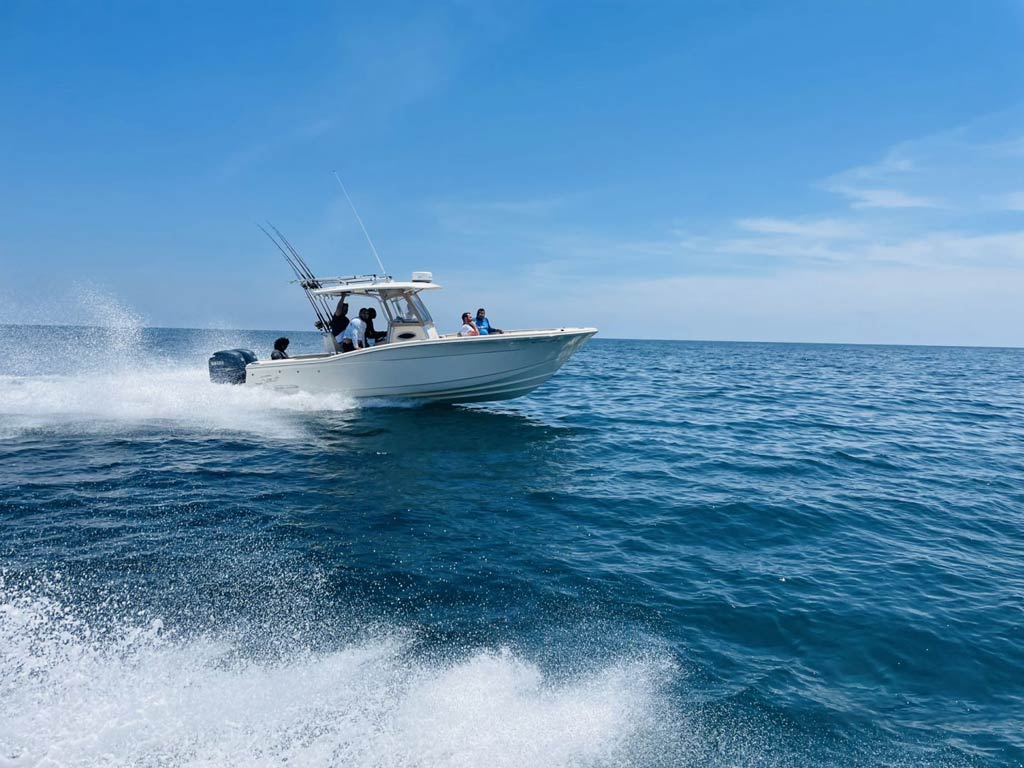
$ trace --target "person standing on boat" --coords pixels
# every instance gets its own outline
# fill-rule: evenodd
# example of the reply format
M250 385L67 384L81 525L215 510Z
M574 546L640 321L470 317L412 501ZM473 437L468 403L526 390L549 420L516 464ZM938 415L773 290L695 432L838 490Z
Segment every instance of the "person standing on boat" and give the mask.
M350 322L347 314L349 307L345 300L347 294L342 294L334 313L329 322L329 329L332 335L337 337L345 331ZM318 321L313 325L320 330L325 330L323 323Z
M479 308L476 315L475 325L480 335L499 334L503 334L503 330L493 327L490 323L486 316L485 308Z
M271 359L276 360L289 359L289 356L286 351L289 344L289 339L285 337L280 337L274 341L274 348L271 354Z
M466 311L462 316L462 327L459 332L458 336L479 336L480 332L472 320L472 315Z
M342 352L346 352L365 347L365 337L367 310L364 308L360 309L358 317L350 321L344 331L341 337L341 346Z

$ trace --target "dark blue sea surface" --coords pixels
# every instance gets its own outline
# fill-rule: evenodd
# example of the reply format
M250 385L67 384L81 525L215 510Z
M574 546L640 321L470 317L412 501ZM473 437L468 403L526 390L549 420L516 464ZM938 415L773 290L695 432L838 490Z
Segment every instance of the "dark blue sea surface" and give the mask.
M247 344L266 357L276 333L141 329L122 325L111 329L0 328L0 766L96 766L937 766L1024 765L1024 350L594 340L542 389L522 400L468 407L413 407L397 402L356 403L344 397L276 394L208 383L204 361L211 350ZM298 351L318 348L314 334L289 334Z

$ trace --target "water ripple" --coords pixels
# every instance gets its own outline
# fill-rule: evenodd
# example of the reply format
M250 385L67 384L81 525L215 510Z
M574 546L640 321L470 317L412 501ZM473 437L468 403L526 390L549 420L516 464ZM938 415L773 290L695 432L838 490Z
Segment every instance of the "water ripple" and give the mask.
M0 547L4 577L0 606L0 762L88 764L101 750L119 764L278 764L285 760L324 765L967 765L1024 763L1024 390L1024 352L1017 350L593 341L538 393L518 401L461 408L413 408L332 398L260 397L206 383L201 364L208 349L246 344L266 349L276 335L143 330L116 345L120 368L97 352L84 355L88 366L19 354L17 367L0 373ZM33 330L8 331L7 344L31 344ZM313 335L289 334L298 350L318 343ZM37 735L58 719L62 727L49 742Z

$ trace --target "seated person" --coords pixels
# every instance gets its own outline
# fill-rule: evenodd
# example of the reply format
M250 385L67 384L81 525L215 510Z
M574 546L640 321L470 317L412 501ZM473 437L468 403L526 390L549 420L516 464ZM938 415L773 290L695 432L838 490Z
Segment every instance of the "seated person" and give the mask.
M480 334L472 319L472 315L466 311L462 316L462 327L458 334L460 336L479 336Z
M367 311L365 308L359 311L359 316L348 323L341 337L341 352L346 352L365 347L365 335Z
M381 343L386 339L388 335L387 331L377 331L374 327L374 321L377 317L377 313L376 309L371 307L366 310L366 323L365 338L368 344L371 340L375 345Z
M289 338L281 337L274 341L274 348L271 354L271 359L276 360L289 359L289 356L286 351L289 344Z
M475 326L478 330L480 335L498 334L502 334L503 330L493 327L487 318L484 308L479 308L476 315L475 322Z

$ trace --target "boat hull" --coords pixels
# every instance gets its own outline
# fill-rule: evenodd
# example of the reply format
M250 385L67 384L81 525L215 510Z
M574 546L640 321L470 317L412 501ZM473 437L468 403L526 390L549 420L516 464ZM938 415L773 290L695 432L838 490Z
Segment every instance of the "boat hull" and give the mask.
M526 394L544 383L597 331L593 328L568 328L542 331L516 331L503 334L474 337L449 337L382 345L343 354L304 356L281 361L261 361L246 367L246 385L266 387L275 390L338 393L357 398L392 398L444 403L463 403L509 399Z

